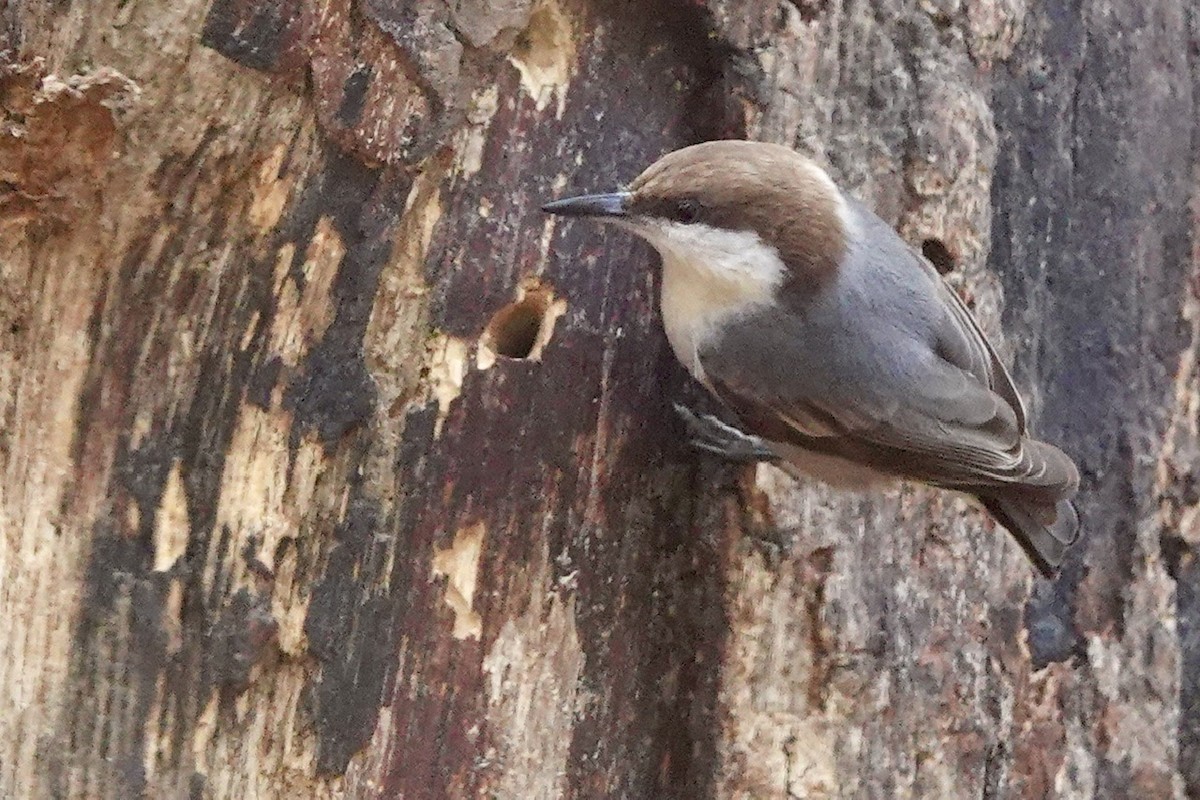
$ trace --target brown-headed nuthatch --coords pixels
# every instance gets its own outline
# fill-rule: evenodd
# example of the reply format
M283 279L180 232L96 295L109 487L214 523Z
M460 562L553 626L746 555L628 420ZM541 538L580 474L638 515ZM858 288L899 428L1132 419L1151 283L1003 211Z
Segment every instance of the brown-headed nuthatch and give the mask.
M1079 520L1071 502L1080 480L1075 465L1061 450L1028 435L1023 404L1007 371L964 304L927 261L872 212L842 192L819 166L784 146L722 140L693 146L666 155L637 177L628 191L563 199L543 206L548 213L612 221L647 240L662 256L661 310L668 340L681 363L731 411L748 434L713 417L681 410L698 447L735 459L776 461L785 468L839 485L861 485L881 479L908 479L973 495L1016 539L1043 575L1053 575L1078 532Z

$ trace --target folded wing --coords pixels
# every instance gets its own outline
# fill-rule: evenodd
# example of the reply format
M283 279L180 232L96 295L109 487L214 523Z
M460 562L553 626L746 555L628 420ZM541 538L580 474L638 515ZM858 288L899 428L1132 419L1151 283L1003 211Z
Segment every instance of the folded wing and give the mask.
M901 355L902 364L869 362L878 347L856 343L851 336L830 339L820 359L796 365L793 374L779 379L780 366L745 354L763 349L728 344L743 332L732 326L723 345L702 351L699 358L712 391L739 416L748 429L766 439L861 464L880 472L977 495L996 518L1013 533L1041 571L1048 574L1061 563L1066 546L1077 536L1078 519L1069 502L1080 480L1074 462L1059 449L1027 436L1024 408L1007 371L958 296L934 274L945 314L926 341L893 342L888 352ZM803 323L781 316L775 328L783 329ZM775 331L781 337L811 335L799 329ZM778 358L786 347L768 348L766 359ZM763 373L773 371L777 378L764 380ZM821 331L836 330L836 326L823 325Z

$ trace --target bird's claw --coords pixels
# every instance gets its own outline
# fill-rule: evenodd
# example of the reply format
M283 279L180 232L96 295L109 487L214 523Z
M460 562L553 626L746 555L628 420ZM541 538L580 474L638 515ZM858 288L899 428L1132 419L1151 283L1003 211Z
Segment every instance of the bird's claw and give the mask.
M697 413L676 402L674 408L684 422L689 434L689 444L699 450L719 456L727 460L743 463L771 462L779 459L777 454L763 439L743 432L712 415Z

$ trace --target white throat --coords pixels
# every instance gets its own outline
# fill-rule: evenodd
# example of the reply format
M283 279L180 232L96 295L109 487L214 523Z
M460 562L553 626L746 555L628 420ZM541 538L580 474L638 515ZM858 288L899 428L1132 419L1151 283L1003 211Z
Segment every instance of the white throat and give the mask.
M660 223L649 227L638 226L634 230L659 250L663 263L661 307L666 335L677 357L698 381L706 382L698 355L700 349L727 321L756 307L771 303L787 269L777 251L752 231L729 231L700 224Z

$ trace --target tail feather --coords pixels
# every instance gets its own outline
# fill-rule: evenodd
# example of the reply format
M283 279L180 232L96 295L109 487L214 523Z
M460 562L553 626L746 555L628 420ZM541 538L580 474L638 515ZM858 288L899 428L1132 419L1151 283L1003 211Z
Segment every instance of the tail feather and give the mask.
M1079 537L1079 515L1070 499L1059 500L1055 505L1031 503L1027 498L993 495L980 495L979 499L991 515L1012 534L1029 558L1045 578L1052 578L1061 566L1068 548Z

